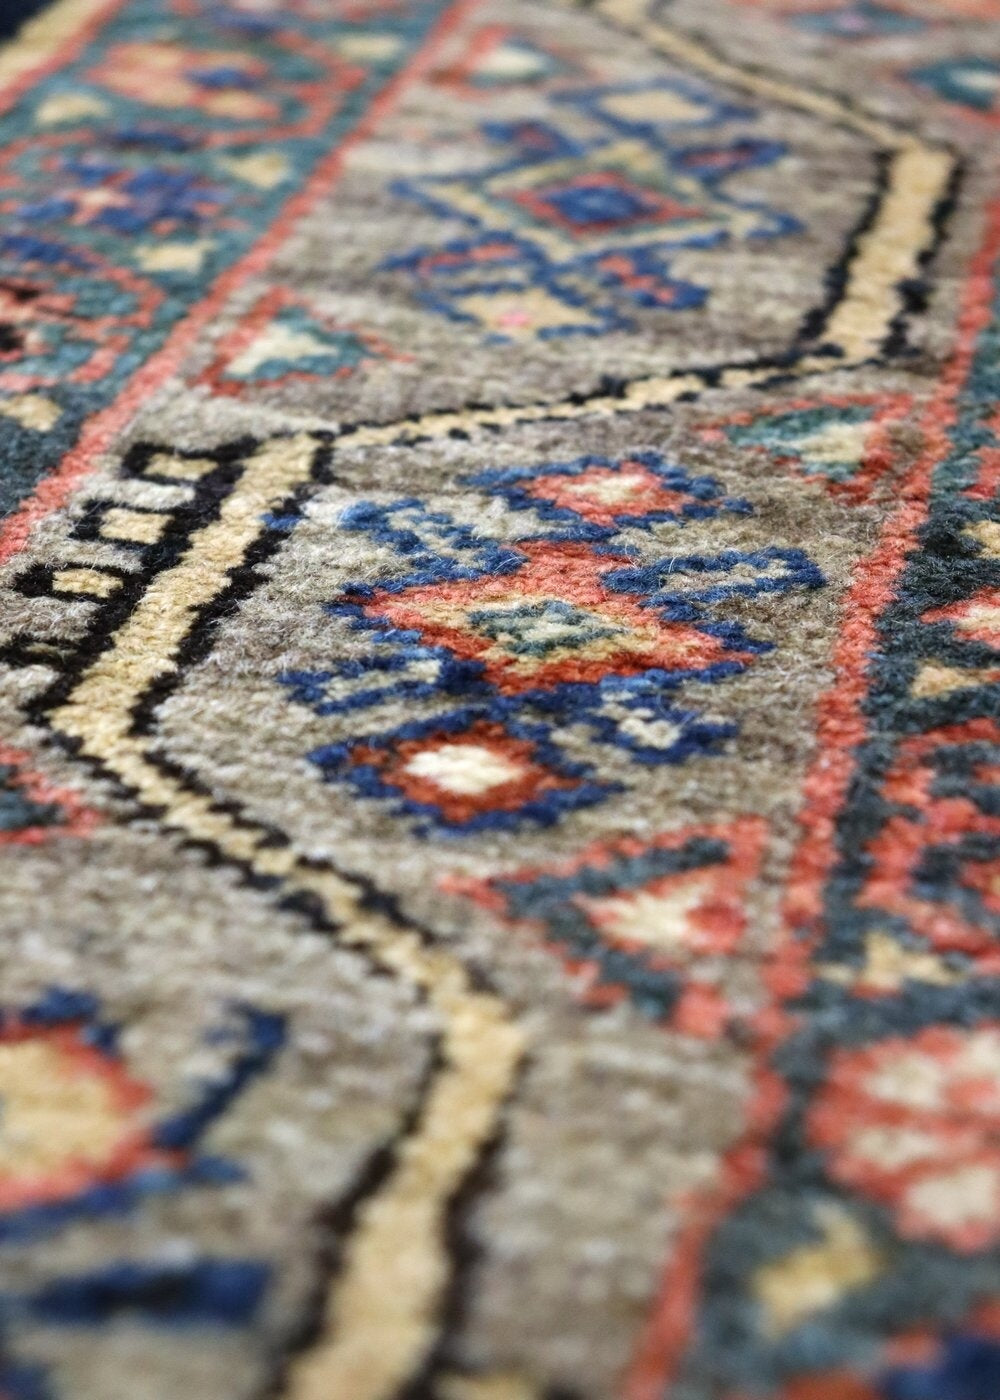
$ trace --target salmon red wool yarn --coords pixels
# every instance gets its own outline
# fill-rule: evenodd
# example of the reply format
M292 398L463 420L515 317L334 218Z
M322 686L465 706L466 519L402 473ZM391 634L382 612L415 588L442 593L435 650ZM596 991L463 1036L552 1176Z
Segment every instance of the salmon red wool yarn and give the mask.
M0 1397L37 1400L997 1400L1000 1390L1000 13L999 0L7 0L0 30Z

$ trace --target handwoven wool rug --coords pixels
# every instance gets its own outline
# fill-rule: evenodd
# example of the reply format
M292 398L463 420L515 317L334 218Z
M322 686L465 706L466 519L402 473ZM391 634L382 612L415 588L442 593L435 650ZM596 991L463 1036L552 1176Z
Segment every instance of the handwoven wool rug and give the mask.
M1000 2L978 0L3 0L0 78L0 1395L5 1400L993 1400L1000 1397L1000 309Z

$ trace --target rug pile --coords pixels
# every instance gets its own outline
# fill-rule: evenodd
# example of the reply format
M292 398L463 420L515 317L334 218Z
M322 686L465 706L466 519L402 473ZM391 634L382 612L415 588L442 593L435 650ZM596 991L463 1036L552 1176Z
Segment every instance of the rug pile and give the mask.
M1000 33L999 0L6 0L0 40L0 1397L31 1400L992 1400L1000 1394Z

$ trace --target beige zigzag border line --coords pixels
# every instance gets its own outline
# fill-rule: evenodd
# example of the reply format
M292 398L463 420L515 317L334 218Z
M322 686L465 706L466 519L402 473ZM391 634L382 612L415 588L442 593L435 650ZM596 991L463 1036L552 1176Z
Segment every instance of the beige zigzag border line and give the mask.
M493 1135L523 1052L523 1038L500 999L473 986L462 962L444 950L426 947L415 931L362 907L364 891L347 878L303 863L290 848L268 844L267 834L236 820L199 793L193 793L150 760L148 740L134 732L132 710L153 684L177 672L177 655L200 610L219 594L259 533L261 517L309 479L317 447L314 437L302 435L265 444L251 458L216 519L195 535L187 552L174 566L157 575L111 640L49 720L54 729L79 744L79 752L114 774L142 802L160 811L162 824L192 839L211 843L223 856L283 882L283 893L302 892L318 898L344 945L356 948L425 995L441 1023L440 1062L415 1128L402 1144L388 1180L361 1209L356 1227L347 1243L342 1271L328 1301L323 1341L293 1365L287 1392L300 1400L387 1400L422 1362L436 1335L435 1321L450 1275L444 1235L448 1204Z

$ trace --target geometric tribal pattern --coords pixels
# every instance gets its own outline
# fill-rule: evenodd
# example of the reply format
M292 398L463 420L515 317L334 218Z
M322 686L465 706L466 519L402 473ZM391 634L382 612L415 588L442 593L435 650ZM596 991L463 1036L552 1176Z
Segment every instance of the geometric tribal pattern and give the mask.
M999 1373L994 1299L1000 1286L1000 1155L997 1150L997 907L1000 638L995 615L1000 579L995 331L1000 310L995 244L981 264L993 294L978 322L968 321L954 405L935 404L927 427L942 424L923 550L899 551L892 596L852 646L851 667L873 666L859 728L849 684L832 692L828 716L829 749L810 794L810 831L789 890L789 921L803 940L794 968L772 984L781 1009L761 1018L761 1108L768 1124L765 1155L733 1178L733 1188L699 1247L705 1282L689 1350L661 1346L656 1376L691 1377L690 1394L702 1397L707 1359L730 1389L763 1383L784 1400L830 1395L885 1400L942 1392L964 1397L991 1394ZM833 764L838 744L855 732L861 739L838 776ZM940 1333L922 1325L929 1312L942 1319Z
M15 1168L8 1162L0 1179L0 1239L37 1238L65 1228L76 1217L131 1208L147 1195L199 1184L219 1185L241 1178L238 1165L194 1151L207 1130L255 1075L264 1071L284 1041L281 1020L245 1007L212 1033L212 1042L230 1052L224 1070L201 1083L185 1108L174 1108L147 1126L150 1088L130 1075L122 1062L115 1028L97 1019L95 1001L87 995L56 989L15 1017L5 1017L0 1033L4 1102L19 1121L21 1155ZM70 1115L63 1115L64 1138L54 1148L47 1135L47 1093L55 1096L69 1064L77 1087Z
M109 1216L127 1219L152 1198L180 1192L223 1191L246 1176L237 1162L201 1150L203 1137L254 1078L267 1072L286 1038L282 1019L246 1007L232 1010L208 1035L211 1057L222 1061L183 1101L166 1105L152 1117L153 1090L130 1070L120 1045L118 1027L102 1019L96 999L88 993L54 987L33 1003L3 1016L0 1026L0 1085L17 1152L6 1151L0 1170L0 1242L9 1245L66 1237L77 1223ZM13 1276L5 1283L2 1299L5 1320L27 1318L59 1332L107 1326L128 1315L139 1328L243 1328L255 1322L268 1287L270 1270L265 1261L223 1254L171 1259L161 1256L109 1259L97 1270L55 1272L37 1291L20 1292ZM0 1380L13 1400L33 1400L53 1394L46 1370L5 1345ZM52 1138L53 1117L59 1121L59 1136Z
M483 135L515 147L515 156L484 170L399 183L397 191L445 218L460 218L475 231L471 238L394 257L387 265L410 272L426 305L456 320L478 325L494 342L599 332L629 325L628 305L678 310L700 307L708 295L707 287L671 275L671 256L682 250L724 247L735 239L771 239L799 231L799 221L791 215L727 192L729 177L779 162L787 152L781 143L748 137L716 139L714 132L753 122L753 110L719 101L708 88L683 79L561 93L558 99L588 116L601 135L586 144L566 136L556 127L536 122L489 125Z
M215 362L198 378L212 387L214 393L242 397L264 387L278 387L299 380L341 379L359 373L381 360L406 358L396 355L376 335L312 315L305 303L279 287L262 297L232 333L219 342Z
M839 498L852 503L866 500L890 468L893 460L892 428L904 420L910 404L904 395L879 398L858 396L817 401L794 400L779 407L764 407L704 430L707 442L728 442L765 453L778 468L794 471L809 481L817 481Z
M940 98L960 105L972 112L995 122L1000 121L1000 63L977 55L969 54L912 70L906 74L910 81L932 92Z
M363 64L345 60L329 40L354 31L350 19L341 27L326 9L282 5L270 25L242 12L208 14L206 5L142 0L139 27L129 15L113 17L76 61L36 85L31 100L0 120L3 231L0 241L0 440L8 466L0 510L8 511L73 444L85 418L110 401L140 358L156 351L216 279L248 252L260 226L280 209L292 185L311 172L362 104L405 59L441 6L428 1L379 15L386 43ZM239 45L252 37L252 53Z
M626 839L596 845L560 865L511 872L482 881L445 878L442 888L471 897L509 923L541 934L563 960L583 1002L604 1010L627 998L646 1015L681 1033L712 1039L724 1033L733 1016L718 985L726 964L737 952L747 926L742 897L757 868L764 832L763 823L748 819L729 826L664 834L648 842Z
M597 803L622 785L598 781L588 765L568 760L562 751L569 726L584 727L595 743L616 749L625 782L629 765L677 764L714 751L736 732L732 726L707 720L672 697L687 682L711 686L741 673L771 647L716 611L722 604L822 586L823 576L801 551L778 548L645 557L628 535L660 528L682 531L685 522L751 514L748 502L721 496L714 482L647 452L620 461L596 458L476 475L467 482L511 503L521 529L500 542L412 499L352 506L340 525L390 549L399 563L381 583L351 583L327 607L328 614L371 637L368 657L320 672L287 671L279 678L294 698L319 714L358 713L386 700L432 697L440 703L440 716L315 749L309 756L330 782L346 782L365 797L391 801L394 812L418 818L417 830L460 833L555 822L567 810Z
M1000 1388L1000 213L989 208L1000 85L995 0L92 0L23 1L41 21L0 48L0 1396L32 1400L995 1400Z

